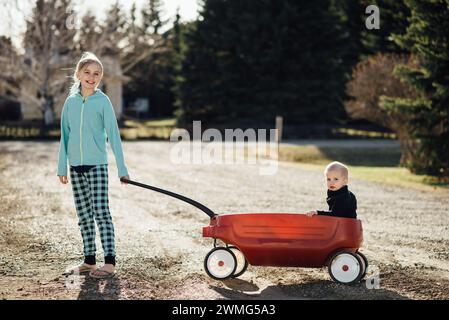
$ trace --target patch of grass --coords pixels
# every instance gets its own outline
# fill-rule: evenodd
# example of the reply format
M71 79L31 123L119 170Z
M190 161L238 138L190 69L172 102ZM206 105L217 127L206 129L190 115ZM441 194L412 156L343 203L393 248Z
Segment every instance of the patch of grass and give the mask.
M176 119L174 118L161 118L163 119L145 120L125 120L124 123L126 126L135 127L143 126L148 127L174 127L176 124Z
M356 148L327 147L305 146L285 146L281 145L279 151L279 160L284 161L298 162L302 167L311 170L323 171L325 165L332 161L339 161L347 164L350 170L350 174L352 178L416 189L428 191L435 190L449 191L449 181L442 181L432 176L412 174L407 168L399 167L400 151L395 148L384 147Z
M23 127L19 125L14 125L0 124L0 138L33 138L40 137L41 135L41 129L38 127Z
M132 128L121 128L120 130L122 138L125 140L148 139L167 140L169 139L172 128L168 127L146 127L142 127Z
M125 127L120 129L122 137L127 140L144 139L162 139L166 140L169 139L171 131L175 128L176 120L175 118L164 118L166 119L144 120L125 120L124 123Z
M423 191L439 191L449 195L449 181L440 181L434 177L423 175L416 175L411 173L408 169L400 167L375 167L353 166L349 166L350 178L357 179L391 185ZM311 170L323 172L325 164L329 162L325 162L324 165L303 163L298 163L299 166L307 170Z
M441 188L449 190L449 182L440 181L435 177L424 175L416 175L411 173L408 169L401 167L378 167L350 166L351 173L354 178L356 178L405 187L411 187L424 190Z
M384 132L365 130L356 129L348 128L339 128L333 130L333 133L345 135L349 137L353 137L374 138L380 138L397 139L397 135L394 133L388 132Z
M175 128L176 120L175 118L163 118L165 119L147 120L124 120L124 128L120 128L121 135L125 140L144 139L161 139L165 140L169 139L171 131ZM21 122L10 122L0 123L0 139L59 139L60 135L59 125L57 123L45 132L42 129L40 122L36 121L25 121Z

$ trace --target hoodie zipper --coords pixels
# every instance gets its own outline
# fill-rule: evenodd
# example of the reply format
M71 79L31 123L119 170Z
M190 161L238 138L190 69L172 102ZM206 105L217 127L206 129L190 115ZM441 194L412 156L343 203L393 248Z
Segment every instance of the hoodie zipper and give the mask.
M83 165L83 158L82 141L82 133L83 119L83 115L84 105L86 100L87 99L83 97L83 101L81 111L80 129L80 151L81 161L81 165Z

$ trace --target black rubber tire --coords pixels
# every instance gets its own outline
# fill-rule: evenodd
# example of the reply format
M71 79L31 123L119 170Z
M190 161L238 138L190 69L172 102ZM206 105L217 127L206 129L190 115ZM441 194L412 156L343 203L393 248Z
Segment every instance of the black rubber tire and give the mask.
M237 278L245 273L248 267L248 263L246 259L239 249L235 246L230 246L227 248L231 250L236 250L240 252L243 256L245 261L242 270L236 273L238 266L237 264L236 269L233 275L232 274L232 278Z
M357 250L357 254L363 259L365 266L365 268L360 280L363 280L366 275L366 273L368 269L369 264L367 259L365 255L358 251Z
M360 257L356 254L352 252L343 250L345 251L340 251L335 253L329 261L328 266L328 272L334 282L339 283L347 285L351 285L360 282L363 271L363 263ZM331 268L333 260L340 254L347 254L351 255L356 259L360 266L360 270L358 275L353 281L349 282L342 282L336 279L332 273Z
M225 247L216 247L211 250L208 253L205 257L204 262L204 268L209 277L210 277L215 280L225 280L230 278L233 276L237 266L237 260L235 255L232 251ZM222 278L216 277L210 273L210 272L207 266L207 263L209 256L217 250L224 250L229 252L233 258L234 260L234 266L233 270L230 275L227 276Z

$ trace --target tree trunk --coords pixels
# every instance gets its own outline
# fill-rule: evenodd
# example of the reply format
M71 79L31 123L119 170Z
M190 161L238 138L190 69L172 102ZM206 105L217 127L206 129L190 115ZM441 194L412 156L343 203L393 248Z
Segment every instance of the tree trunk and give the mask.
M54 104L53 97L52 95L48 95L46 91L43 96L44 100L43 113L43 121L44 127L48 128L53 126L54 120Z

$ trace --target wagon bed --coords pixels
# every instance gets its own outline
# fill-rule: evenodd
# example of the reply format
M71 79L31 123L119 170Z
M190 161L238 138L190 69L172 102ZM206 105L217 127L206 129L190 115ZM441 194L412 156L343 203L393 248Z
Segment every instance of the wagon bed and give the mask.
M325 216L317 216L309 217L304 214L284 213L240 213L236 214L223 214L212 218L209 226L203 227L203 236L219 239L228 244L236 246L244 255L250 264L256 266L317 267L327 266L327 260L337 251L344 250L355 252L363 243L363 232L360 220Z

